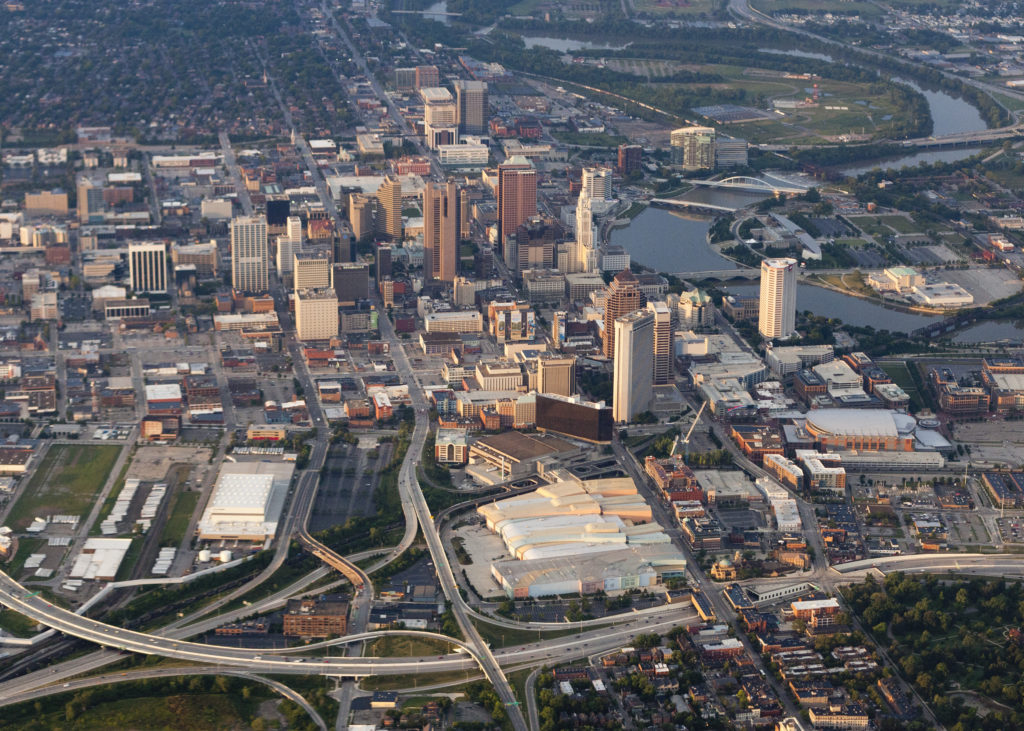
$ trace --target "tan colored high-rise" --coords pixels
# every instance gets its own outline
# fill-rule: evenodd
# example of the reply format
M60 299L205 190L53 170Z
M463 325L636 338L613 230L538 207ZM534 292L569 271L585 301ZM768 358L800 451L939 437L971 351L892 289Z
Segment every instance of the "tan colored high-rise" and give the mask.
M518 227L530 218L537 214L537 186L536 171L530 161L521 156L513 156L506 162L498 166L498 209L499 241L504 250L506 237L515 233Z
M767 339L791 337L795 332L797 272L797 261L792 258L775 258L763 260L761 268L759 310L759 333Z
M269 268L270 264L268 246L267 225L264 217L238 217L231 221L231 242L232 286L238 292L261 293L268 291Z
M615 335L615 347L613 365L613 420L618 423L628 422L651 407L653 374L648 362L654 346L654 318L650 312L641 309L616 319L613 324Z
M426 278L448 282L454 282L457 270L458 246L460 227L459 218L459 192L455 181L449 181L445 184L429 183L424 187L423 195L424 245L424 274Z
M401 241L403 236L402 207L402 189L401 182L397 177L387 176L378 189L377 196L381 224L379 231L393 241Z
M333 287L333 267L329 254L325 249L295 253L293 261L293 286L294 290L319 289Z
M615 330L614 323L618 318L644 308L647 302L645 295L641 290L637 279L630 269L626 269L615 276L609 288L605 307L604 322L604 334L603 351L606 357L611 358L615 357Z
M488 103L488 87L486 82L471 80L459 80L454 82L454 86L456 94L458 121L460 132L473 135L484 134L487 130L489 112Z
M647 302L647 310L654 316L653 371L653 384L658 385L673 383L673 339L672 314L666 303L661 301Z
M538 393L553 394L569 397L576 394L575 364L576 360L575 356L540 356L538 360L538 380L537 389Z
M327 340L338 336L339 326L338 299L333 289L304 289L296 292L295 303L295 309L296 335L299 340L308 341L316 341Z

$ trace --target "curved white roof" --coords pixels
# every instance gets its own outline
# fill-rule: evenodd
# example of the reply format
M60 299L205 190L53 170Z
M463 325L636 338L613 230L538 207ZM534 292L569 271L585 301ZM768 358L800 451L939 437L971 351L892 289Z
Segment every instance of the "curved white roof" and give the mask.
M835 409L827 408L810 411L807 416L807 426L820 433L842 436L898 437L898 431L892 411L872 409Z
M917 424L916 419L912 416L901 412L891 412L897 429L901 435L909 435L915 431Z

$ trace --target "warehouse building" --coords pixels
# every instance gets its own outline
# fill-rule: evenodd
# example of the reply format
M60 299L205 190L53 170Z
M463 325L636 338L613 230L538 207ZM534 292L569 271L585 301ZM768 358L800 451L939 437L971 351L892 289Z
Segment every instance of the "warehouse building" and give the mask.
M224 463L212 495L197 528L201 540L236 540L263 541L274 537L295 467L293 462L252 462Z
M669 545L628 546L630 547L582 556L570 556L522 561L515 560L495 562L491 567L492 576L509 598L522 598L609 592L650 587L666 580L683 576L686 568L685 560L679 552Z

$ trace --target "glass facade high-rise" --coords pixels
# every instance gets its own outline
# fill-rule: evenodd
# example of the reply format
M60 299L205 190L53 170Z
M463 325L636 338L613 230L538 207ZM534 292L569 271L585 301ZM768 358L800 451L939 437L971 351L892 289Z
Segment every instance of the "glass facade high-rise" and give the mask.
M266 221L258 217L238 217L231 222L231 242L232 286L237 292L262 293L269 289L269 253Z

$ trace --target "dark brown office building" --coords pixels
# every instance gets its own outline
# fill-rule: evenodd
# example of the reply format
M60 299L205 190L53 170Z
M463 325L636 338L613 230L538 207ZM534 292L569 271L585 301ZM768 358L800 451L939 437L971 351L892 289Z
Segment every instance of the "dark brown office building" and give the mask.
M539 394L536 397L536 427L543 431L549 431L592 442L611 442L613 427L612 409L609 407Z

